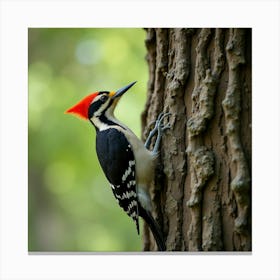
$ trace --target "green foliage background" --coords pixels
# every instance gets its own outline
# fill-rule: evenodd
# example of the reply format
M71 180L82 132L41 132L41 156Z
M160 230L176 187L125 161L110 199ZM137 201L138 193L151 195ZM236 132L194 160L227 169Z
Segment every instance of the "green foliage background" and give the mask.
M29 132L28 149L29 195L28 193L29 218L28 223L29 251L141 251L141 237L138 236L133 222L118 205L98 163L95 151L95 131L90 123L65 114L64 111L73 105L87 94L101 90L115 90L133 81L139 81L123 97L116 111L116 116L129 126L140 136L140 116L145 102L148 71L145 59L145 50L144 41L146 32L142 29L113 29L33 28L28 31L29 49L28 56L29 104L28 128Z

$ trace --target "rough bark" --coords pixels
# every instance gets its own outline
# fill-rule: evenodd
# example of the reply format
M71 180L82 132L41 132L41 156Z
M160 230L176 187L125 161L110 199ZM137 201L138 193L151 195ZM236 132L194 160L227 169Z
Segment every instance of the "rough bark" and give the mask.
M172 127L164 133L155 181L151 188L152 199L154 204L154 214L164 234L168 251L251 251L251 29L205 29L147 29L146 45L149 74L147 101L142 117L142 138L146 138L153 122L161 111L172 113L168 120ZM144 223L144 250L155 250L155 244L146 225Z

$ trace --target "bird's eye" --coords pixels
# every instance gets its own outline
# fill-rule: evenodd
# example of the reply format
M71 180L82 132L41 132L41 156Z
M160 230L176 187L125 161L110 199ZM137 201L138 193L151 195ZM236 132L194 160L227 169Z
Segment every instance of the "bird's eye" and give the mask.
M103 102L103 103L107 101L108 97L107 95L102 95L100 98L101 102Z

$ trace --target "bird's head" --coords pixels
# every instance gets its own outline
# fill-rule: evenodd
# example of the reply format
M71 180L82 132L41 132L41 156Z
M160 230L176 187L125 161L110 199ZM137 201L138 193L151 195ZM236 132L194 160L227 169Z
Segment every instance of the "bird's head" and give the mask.
M113 115L114 110L121 96L130 88L137 82L135 81L120 89L116 91L101 91L93 93L85 97L75 105L67 110L65 113L73 114L83 119L90 120L94 118L98 118L107 113Z

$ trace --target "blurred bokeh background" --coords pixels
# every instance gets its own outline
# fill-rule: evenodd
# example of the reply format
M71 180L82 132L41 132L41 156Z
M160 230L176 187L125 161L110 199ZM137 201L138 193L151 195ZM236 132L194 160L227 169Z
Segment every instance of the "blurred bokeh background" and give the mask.
M65 114L63 112L89 93L101 90L116 90L133 81L138 81L120 101L115 115L133 129L136 134L140 137L140 115L144 107L148 75L148 70L145 58L145 31L141 29L113 29L99 28L95 29L71 28L30 28L28 32L29 48L28 55L29 105L28 128L29 132L28 147L28 203L29 207L28 236L29 251L141 251L141 238L137 234L135 224L118 205L98 163L95 150L95 131L90 123Z

